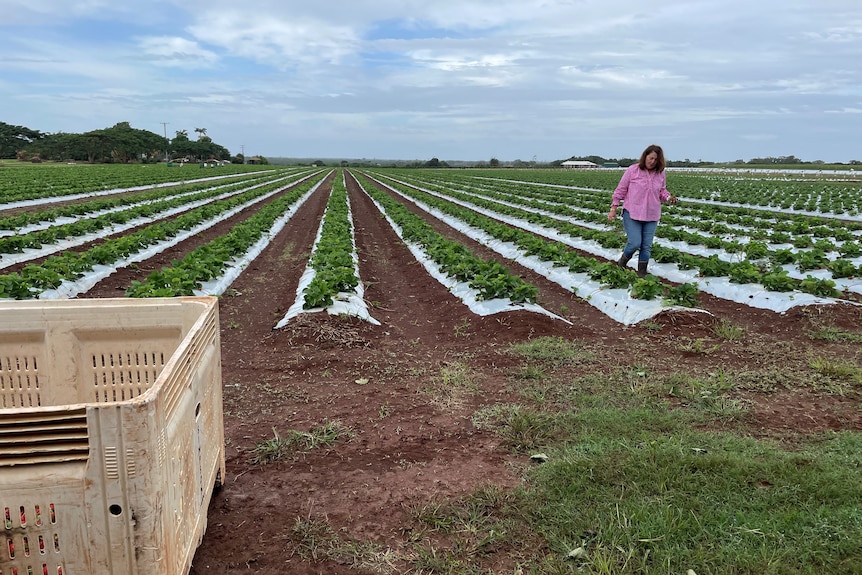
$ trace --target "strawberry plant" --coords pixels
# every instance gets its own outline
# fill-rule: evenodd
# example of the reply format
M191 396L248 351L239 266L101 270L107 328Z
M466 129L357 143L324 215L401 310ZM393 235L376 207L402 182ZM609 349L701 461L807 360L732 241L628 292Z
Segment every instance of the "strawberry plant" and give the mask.
M654 276L646 276L648 277L636 279L632 285L630 292L632 297L636 299L647 300L651 300L661 295L666 289L664 285Z
M828 279L820 279L809 275L800 282L800 288L803 292L819 296L830 297L836 297L841 294L835 289L835 282Z
M700 293L697 284L691 283L678 284L680 285L669 287L664 297L665 301L668 305L677 305L687 307L695 307L698 305L697 296Z

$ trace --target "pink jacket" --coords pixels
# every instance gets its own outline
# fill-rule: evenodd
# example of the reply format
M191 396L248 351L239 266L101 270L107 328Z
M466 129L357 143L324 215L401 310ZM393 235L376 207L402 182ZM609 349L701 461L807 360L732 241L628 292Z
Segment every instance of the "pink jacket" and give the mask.
M656 172L640 169L637 163L627 168L612 196L612 206L618 206L622 200L631 218L640 221L659 221L661 212L661 203L666 201L672 196L666 188L666 171Z

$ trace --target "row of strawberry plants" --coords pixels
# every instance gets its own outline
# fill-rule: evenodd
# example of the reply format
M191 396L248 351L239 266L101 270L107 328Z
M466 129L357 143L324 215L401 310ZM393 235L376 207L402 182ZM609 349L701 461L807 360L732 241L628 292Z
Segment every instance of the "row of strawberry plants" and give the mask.
M251 190L247 182L243 181L224 188L211 188L189 195L183 194L166 199L142 203L117 211L111 211L94 217L82 218L67 224L58 225L32 232L0 238L0 254L13 253L20 253L27 249L41 248L43 244L51 244L63 239L95 233L142 218L156 219L162 214L188 205L192 205L205 201L211 201L215 198Z
M332 306L334 297L340 292L348 292L354 290L360 282L356 272L355 251L353 240L353 232L344 175L340 172L334 180L320 232L310 263L315 273L313 278L304 291L304 309Z
M366 193L384 209L386 215L401 228L402 236L405 240L419 245L423 250L440 268L442 272L460 282L465 282L479 293L479 299L485 300L504 298L516 303L535 303L538 293L538 288L511 273L506 267L494 260L485 260L475 255L463 244L449 240L433 230L429 224L379 188L364 175L356 175Z
M735 206L727 205L705 204L701 202L689 202L675 206L671 214L690 215L692 219L691 225L698 227L703 231L728 232L733 231L722 227L722 222L729 225L738 224L762 228L764 233L773 230L797 234L810 232L819 237L834 237L839 240L858 238L860 234L851 235L851 231L862 232L862 223L843 220L834 216L785 213L778 214L773 210L760 209L747 204ZM492 183L498 191L508 184L515 194L526 186L537 192L544 189L547 197L557 199L573 205L592 205L590 200L599 199L598 212L606 211L608 196L615 187L620 173L615 174L616 181L604 181L605 189L583 189L570 184L582 175L566 176L567 185L559 183L559 172L538 171L534 172L519 172L514 175L498 173L498 178L478 177L472 174L446 174L444 179L450 182L457 181L461 183L474 182ZM670 175L669 185L679 197L689 199L685 189L679 190L674 175ZM697 211L702 209L709 210L707 218ZM524 176L521 181L510 178ZM766 235L761 235L756 239L765 239ZM781 239L774 243L781 243L785 240ZM776 220L777 215L781 215L780 220Z
M264 206L252 216L232 228L230 232L192 251L181 260L172 265L153 272L143 281L135 281L126 291L127 297L166 297L192 295L201 287L202 283L218 277L226 270L234 259L244 254L270 230L277 219L311 189L320 183L320 178L311 178L291 189L288 193Z
M777 266L766 267L746 261L736 263L721 260L716 256L705 257L685 254L674 248L663 246L653 246L653 257L657 262L668 263L678 263L680 269L698 269L701 277L717 277L728 276L733 283L760 283L769 291L786 292L797 290L814 295L821 296L839 297L835 282L831 280L809 276L799 280L792 278L786 270ZM443 186L436 186L445 196L498 213L516 217L535 225L553 229L569 236L592 240L607 248L621 248L625 241L620 233L584 228L568 221L479 198L473 195L447 189Z
M862 234L862 222L845 221L837 218L799 214L780 214L747 206L726 206L686 201L666 210L662 220L675 226L684 226L717 235L738 233L740 225L751 229L745 233L752 238L779 244L793 242L799 247L810 247L816 241L803 237L809 235L820 239L831 238L838 242L858 242ZM491 189L497 192L531 197L583 208L592 211L591 221L601 221L606 215L609 196L613 187L606 191L585 190L568 187L555 187L537 182L526 182L516 183L509 180L496 180L457 174L453 176L447 175L436 180L451 184L458 182L469 188Z
M146 202L157 201L168 197L181 195L209 189L216 187L225 187L233 183L243 182L247 183L259 179L263 181L274 178L279 172L268 172L251 174L244 176L240 175L215 185L210 181L205 181L188 184L181 184L175 187L165 187L146 190L130 195L97 198L92 200L20 213L0 218L0 230L11 231L16 231L28 226L52 222L62 218L70 218L99 213L118 208Z
M109 190L119 190L175 182L193 180L192 176L198 176L201 180L203 175L191 170L184 171L160 165L150 165L40 166L25 166L4 169L2 182L0 182L0 204L31 199L51 197L61 197L90 192ZM232 165L219 168L218 175L229 175L263 171L267 167L244 165Z
M726 240L716 236L704 236L694 232L688 232L672 224L681 224L679 219L665 215L663 219L663 226L658 230L657 237L672 241L683 241L691 245L700 245L714 249L722 249L729 254L742 253L750 260L767 260L774 265L795 264L800 272L822 269L830 270L834 279L853 277L862 274L862 266L857 266L846 258L855 257L862 253L862 245L855 239L844 241L839 247L825 240L802 242L808 236L798 236L796 242L797 246L810 246L812 249L790 249L770 250L764 241L751 241L742 243L737 240ZM520 193L492 191L487 188L472 187L471 193L501 201L518 203L528 208L552 213L567 218L575 218L595 223L605 219L605 215L595 212L591 214L545 199L537 200L531 198L546 196L547 192L522 189ZM716 270L712 260L704 261L705 275L712 275ZM831 252L839 254L843 258L830 258L826 256ZM446 185L427 183L425 185L435 185L440 189L449 189ZM739 266L739 270L744 269L751 271L749 266Z
M738 172L719 174L710 171L692 172L671 169L668 172L668 182L678 196L694 199L824 213L857 215L862 213L862 183L858 176L853 177L825 174L813 177L790 173L784 178L755 173ZM496 179L508 179L564 186L577 186L605 190L613 190L621 177L621 170L477 170L470 173L478 176Z
M233 209L238 209L263 199L285 187L281 182L275 182L230 198L202 206L167 221L155 223L134 233L105 241L84 252L67 251L47 258L41 263L27 265L19 272L0 275L0 299L27 299L37 297L41 292L59 287L62 282L75 280L98 265L107 265L140 251L147 247L164 241L205 222L215 222L219 217Z
M575 273L585 273L598 284L611 288L629 289L633 298L648 300L661 296L671 305L680 305L691 307L697 305L697 290L694 286L685 284L678 286L663 283L654 276L639 278L632 269L620 267L612 263L582 256L565 243L548 239L485 215L467 207L421 190L394 179L387 178L387 183L400 193L420 201L458 219L468 225L483 231L498 240L516 245L526 256L535 256L539 259L567 269ZM537 225L559 225L559 231L579 229L561 220L549 220L540 215L515 208L507 209L499 204L488 202L483 207L502 208L501 212L520 217L522 221ZM613 247L622 248L623 239L599 233L595 236L612 243Z

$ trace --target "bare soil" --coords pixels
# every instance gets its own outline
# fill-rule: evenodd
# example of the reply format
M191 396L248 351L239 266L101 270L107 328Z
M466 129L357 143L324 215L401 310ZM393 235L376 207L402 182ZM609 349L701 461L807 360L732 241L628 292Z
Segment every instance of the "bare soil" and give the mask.
M810 371L813 357L860 363L859 345L812 339L810 332L826 325L860 333L862 306L825 306L779 314L700 295L702 307L711 313L667 312L640 326L623 327L560 286L512 262L502 262L539 288L539 303L571 323L524 310L480 318L425 272L352 178L347 177L366 298L379 325L320 313L301 314L281 330L272 329L293 303L328 196L326 185L320 188L220 300L227 476L210 505L207 531L194 559L193 575L245 572L284 574L378 573L349 563L311 556L293 528L299 518L326 521L341 538L372 543L406 557L412 545L410 508L461 495L488 484L514 488L530 456L508 450L497 436L475 428L470 416L483 407L506 402L527 403L517 391L522 360L507 351L512 344L546 336L575 340L593 355L587 364L554 372L555 382L593 374L609 374L635 366L652 374L685 373L693 376L724 370L736 373L771 374L769 383L738 394L751 405L746 422L749 434L791 441L798 434L838 430L862 430L859 395L794 385ZM310 450L268 465L253 463L256 445L292 430L307 431L326 422L341 422L353 435L327 448ZM116 297L135 280L189 252L201 236L132 269L119 271L82 297ZM450 401L439 398L441 374L453 368L466 369L477 390ZM436 229L472 247L478 254L494 258L487 250L437 221ZM724 321L744 329L744 337L731 341L718 337L716 328ZM504 550L488 564L503 573L515 570ZM389 573L409 572L408 562L392 563ZM205 235L217 235L232 224L228 221Z

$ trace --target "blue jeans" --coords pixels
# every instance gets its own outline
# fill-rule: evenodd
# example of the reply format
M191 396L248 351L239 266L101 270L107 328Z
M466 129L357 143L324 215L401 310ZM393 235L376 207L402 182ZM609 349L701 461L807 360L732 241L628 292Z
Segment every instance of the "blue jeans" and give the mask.
M623 255L627 258L631 258L635 251L639 250L638 261L642 262L646 262L650 260L651 249L658 223L657 221L642 221L631 218L628 211L624 209L622 213L623 217L623 224L627 239L627 243L623 251Z

